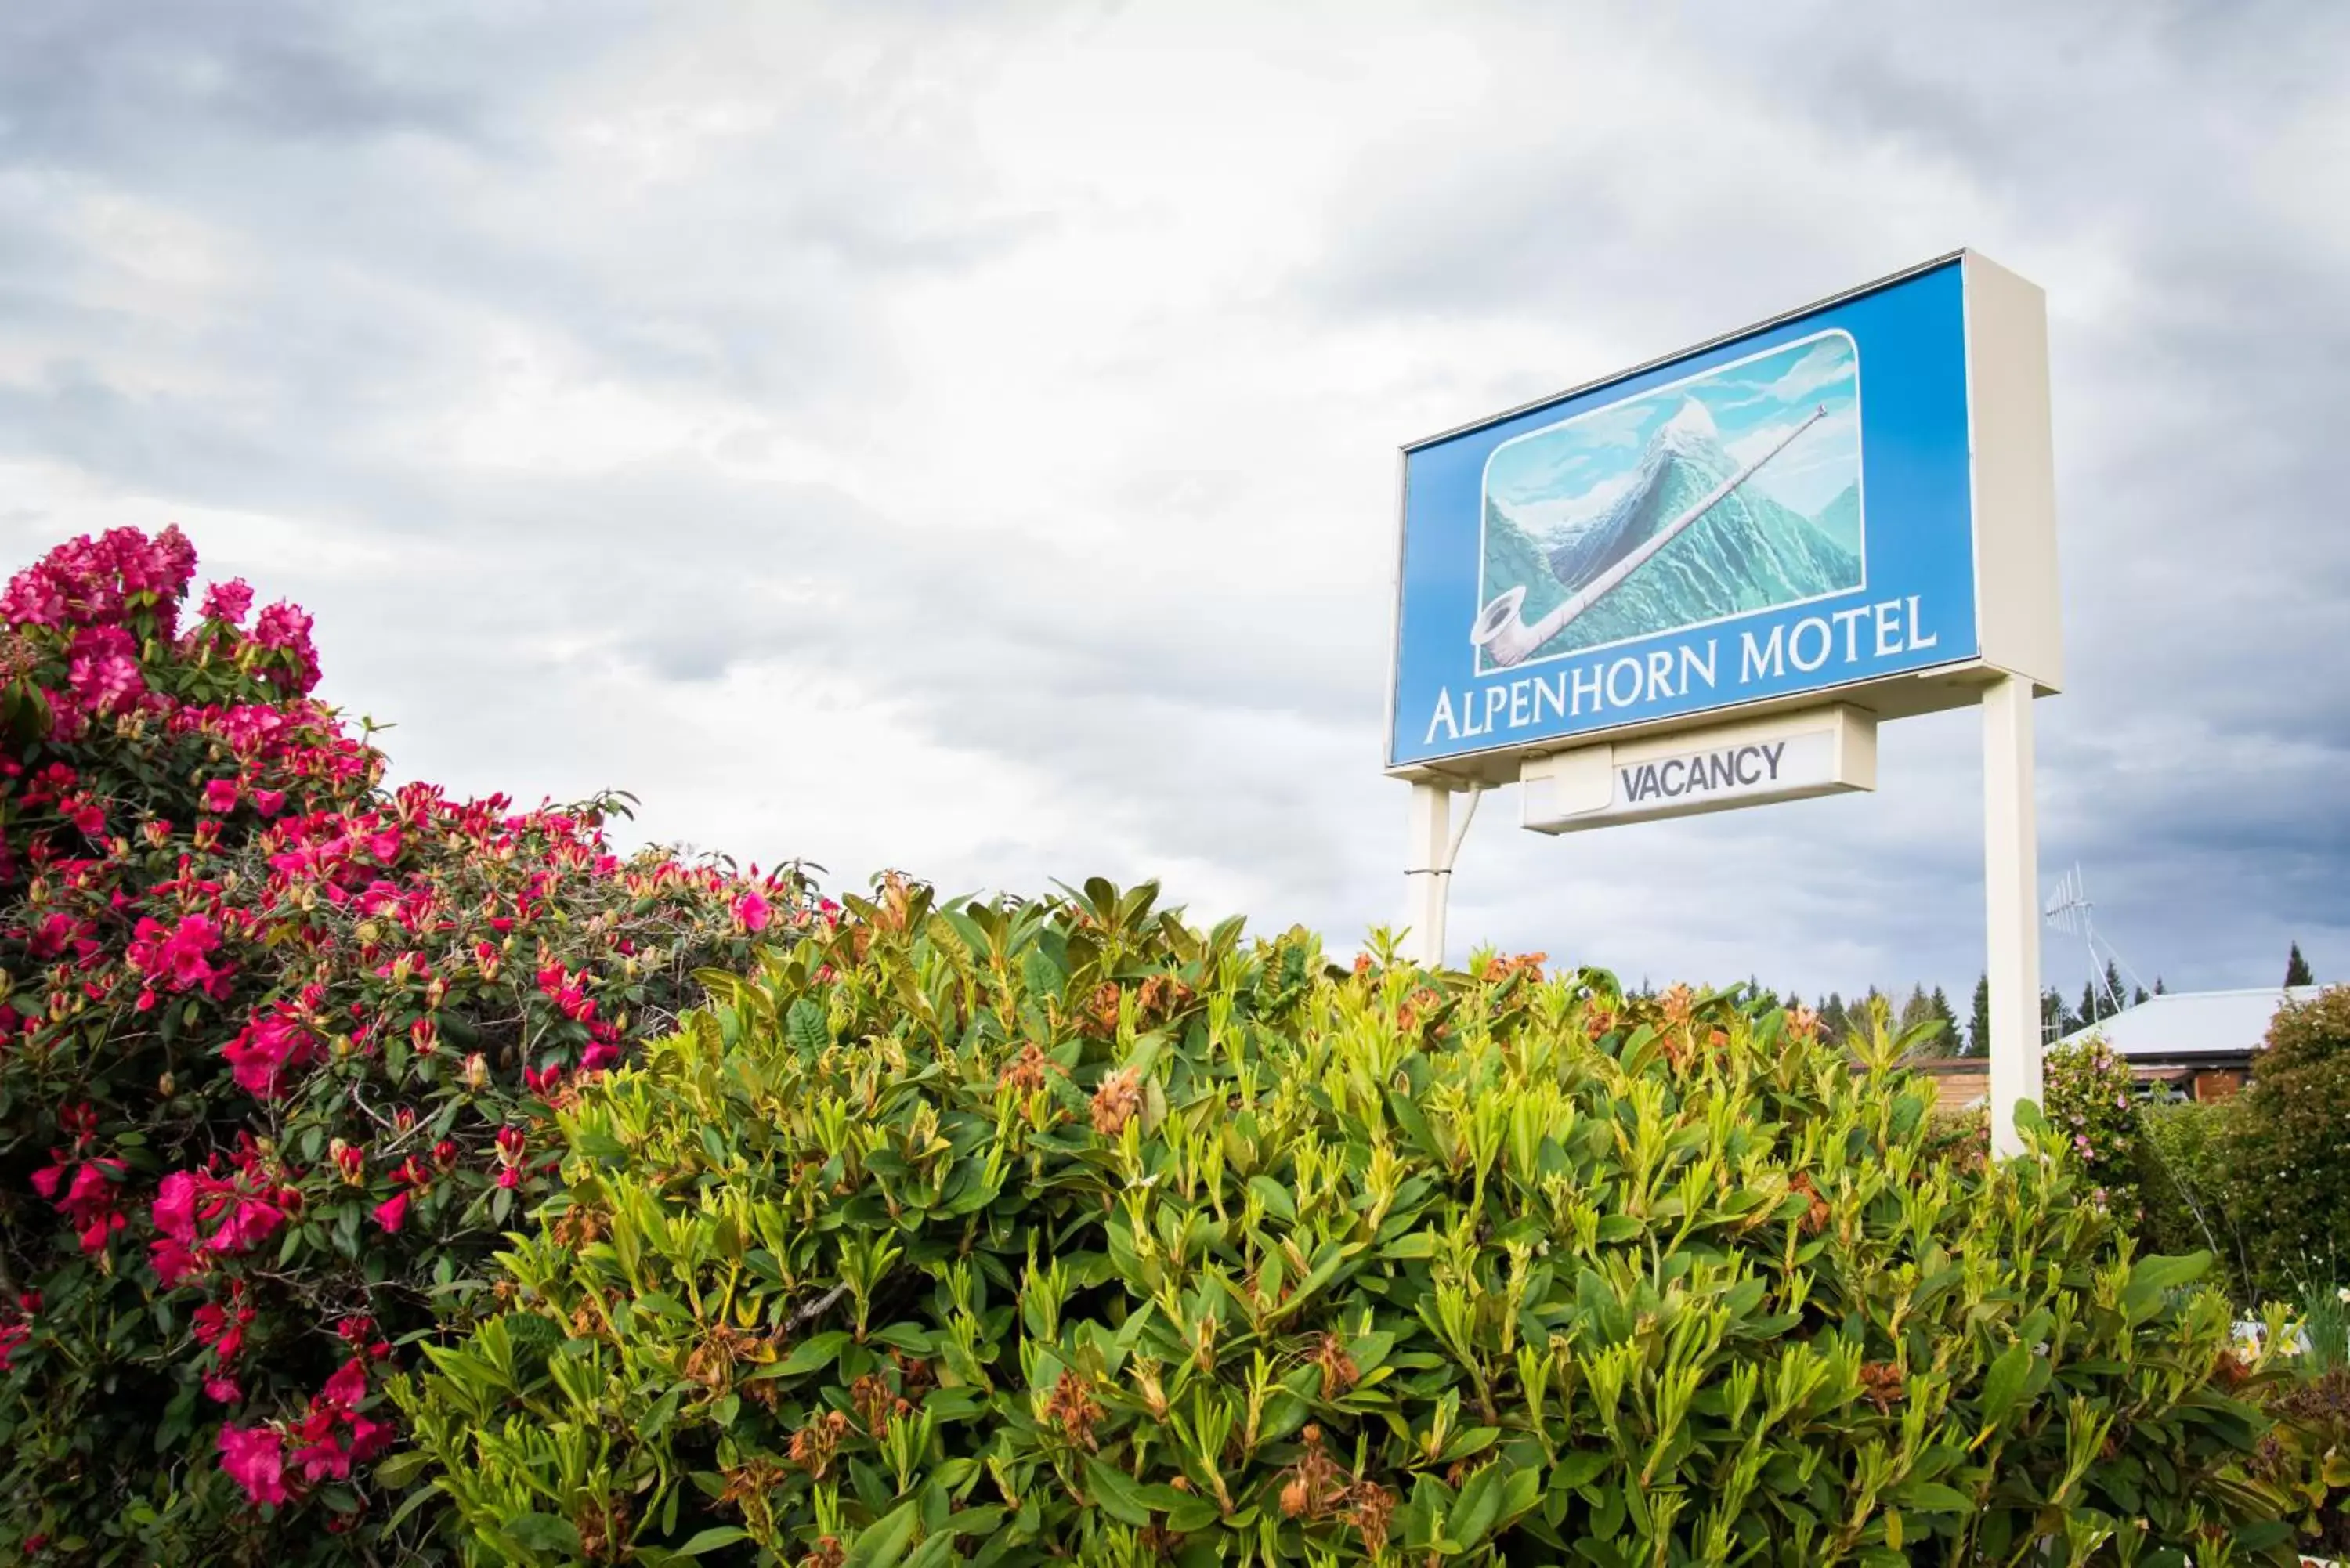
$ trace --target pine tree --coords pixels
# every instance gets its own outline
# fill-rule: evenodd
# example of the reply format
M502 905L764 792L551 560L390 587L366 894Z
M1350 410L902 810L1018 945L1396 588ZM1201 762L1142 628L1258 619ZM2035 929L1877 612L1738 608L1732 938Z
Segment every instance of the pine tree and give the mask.
M1820 1037L1825 1043L1837 1045L1843 1043L1850 1032L1852 1024L1844 1002L1839 993L1831 992L1817 1009L1820 1015Z
M2098 1021L2099 1005L2095 981L2085 981L2080 1006L2075 1013L2065 1019L2064 1033L2067 1034L2089 1028Z
M2153 989L2154 994L2158 996L2166 993L2166 985L2162 977L2158 975Z
M2124 1005L2122 999L2125 994L2122 978L2115 961L2109 959L2105 973L2106 994L2105 1004L2109 1010L2117 1011Z
M1938 985L1931 993L1929 1003L1929 1014L1942 1027L1933 1044L1934 1054L1949 1055L1960 1054L1963 1044L1956 1017L1943 988Z
M2142 1005L2149 1000L2149 994L2142 984L2134 988L2131 1004L2134 1007Z
M1921 983L1916 983L1899 1010L1897 1027L1899 1032L1905 1033L1934 1017L1930 1000Z
M1980 977L1973 994L1968 1035L1962 1054L1970 1056L1987 1057L1990 1053L1991 1025L1990 992L1986 972Z
M2295 940L2292 945L2284 981L2286 987L2308 986L2314 983L2312 971Z

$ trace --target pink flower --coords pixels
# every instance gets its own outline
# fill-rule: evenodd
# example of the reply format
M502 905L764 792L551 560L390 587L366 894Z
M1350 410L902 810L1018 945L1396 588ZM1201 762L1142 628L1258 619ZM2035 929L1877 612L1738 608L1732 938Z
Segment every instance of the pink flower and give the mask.
M202 805L203 810L217 815L224 815L234 810L240 798L240 790L237 782L233 778L216 777L206 782L202 795Z
M72 645L68 679L71 691L91 711L101 715L132 707L147 689L135 656L138 644L120 627L88 628L76 635Z
M253 803L257 813L265 819L275 817L284 807L286 797L285 792L279 790L256 788L253 793Z
M85 1218L111 1206L114 1189L104 1166L112 1165L118 1172L121 1169L121 1161L93 1161L83 1164L77 1172L67 1197L58 1206L78 1218Z
M112 1235L125 1229L127 1225L126 1218L119 1211L109 1211L91 1218L78 1232L78 1241L80 1250L86 1254L94 1256L104 1251Z
M220 927L206 915L190 914L171 928L151 917L140 918L126 951L127 961L145 978L149 986L138 1003L141 1011L152 1006L156 987L178 992L200 988L217 994L224 994L227 977L234 972L234 965L215 969L208 957L221 946Z
M236 1482L255 1504L284 1504L289 1494L284 1481L282 1439L275 1429L265 1427L241 1428L224 1425L219 1440L223 1469Z
M372 1420L365 1417L354 1416L349 1419L351 1459L357 1462L368 1462L380 1455L390 1446L394 1434L392 1427L389 1423Z
M315 1044L307 1029L280 1003L269 1012L256 1016L223 1050L239 1085L260 1099L274 1099L284 1090L286 1075L307 1064L316 1054Z
M203 618L224 622L232 626L239 625L250 609L255 591L242 578L210 585L200 613Z
M266 677L282 689L298 694L307 694L316 686L318 677L317 657L311 639L312 618L289 603L281 602L265 607L257 618L251 637L260 648L286 654L286 667L266 670Z
M216 1373L205 1378L201 1386L207 1397L223 1404L234 1404L242 1398L242 1392L234 1378L224 1374Z
M265 1241L284 1220L284 1211L276 1205L249 1195L238 1195L227 1219L215 1232L211 1244L217 1250L228 1252L245 1251Z
M733 901L733 911L736 922L746 931L755 933L764 929L770 919L770 907L766 899L754 889L743 893Z
M403 1190L373 1209L373 1214L378 1223L386 1232L398 1232L402 1227L406 1217L411 1196Z
M365 1364L355 1356L329 1377L319 1397L327 1404L353 1408L366 1398L367 1380Z
M617 1064L620 1058L620 1052L616 1046L601 1042L589 1044L582 1053L578 1067L582 1073L595 1073L603 1071Z
M164 1289L172 1289L207 1272L210 1265L206 1252L173 1239L166 1238L150 1242L151 1263L157 1274L159 1282Z
M176 1171L165 1177L161 1184L151 1212L154 1224L167 1237L181 1243L192 1244L195 1240L197 1183L193 1174L187 1171Z

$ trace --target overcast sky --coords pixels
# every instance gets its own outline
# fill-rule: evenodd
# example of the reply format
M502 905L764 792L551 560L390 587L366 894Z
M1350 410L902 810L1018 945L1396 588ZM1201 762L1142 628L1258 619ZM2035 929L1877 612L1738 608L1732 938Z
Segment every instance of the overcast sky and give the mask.
M2050 297L2069 690L2038 705L2043 884L2079 861L2106 932L2135 970L2180 986L2274 984L2296 937L2324 979L2350 979L2350 8L2324 5L1646 5L259 4L14 0L0 8L0 546L11 569L73 533L180 520L206 566L315 609L330 701L384 720L399 773L535 800L621 785L643 796L640 834L765 861L805 856L848 887L897 865L957 890L1154 876L1197 911L1317 925L1342 949L1400 913L1405 787L1379 774L1397 445L1966 244L2034 279ZM1457 874L1452 933L1653 978L1971 986L1983 950L1978 721L1960 712L1887 727L1877 793L1553 840L1518 830L1513 790L1482 812ZM2078 943L2050 934L2050 980L2078 990Z

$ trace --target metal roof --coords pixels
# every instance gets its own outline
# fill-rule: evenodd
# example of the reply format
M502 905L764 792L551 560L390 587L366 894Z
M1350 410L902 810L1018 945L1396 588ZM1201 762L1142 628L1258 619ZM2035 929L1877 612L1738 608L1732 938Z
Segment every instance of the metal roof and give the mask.
M2139 1058L2245 1054L2262 1046L2272 1016L2285 1002L2304 1002L2315 999L2326 987L2313 985L2158 994L2065 1037L2063 1044L2071 1044L2099 1033L2119 1055Z

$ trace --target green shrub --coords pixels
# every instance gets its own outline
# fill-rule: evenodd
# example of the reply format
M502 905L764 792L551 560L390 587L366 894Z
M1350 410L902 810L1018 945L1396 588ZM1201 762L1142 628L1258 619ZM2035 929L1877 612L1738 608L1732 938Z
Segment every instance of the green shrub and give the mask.
M2137 1231L2142 1249L2156 1253L2176 1253L2208 1248L2218 1257L2210 1282L2240 1303L2251 1300L2249 1250L2236 1220L2234 1183L2226 1160L2238 1099L2140 1106L2133 1150L2140 1211Z
M2231 1177L2230 1208L2247 1241L2252 1285L2265 1293L2293 1295L2314 1276L2332 1277L2334 1260L2350 1256L2350 987L2333 987L2303 1003L2287 1002L2276 1014L2230 1124L2225 1156Z
M2227 1302L2188 1285L2208 1260L2139 1258L2058 1149L2003 1163L1931 1154L1933 1088L1869 1045L1857 1068L1798 1019L1732 998L1627 998L1609 976L1482 955L1465 974L1427 974L1377 955L1335 971L1305 933L1244 946L1232 924L1204 934L1097 881L1072 902L933 905L910 887L780 957L561 1111L564 1185L504 1258L506 1309L393 1390L422 1456L400 1475L446 1496L473 1560L901 1564L1176 1562L2146 1563L2290 1561L2278 1492L2244 1473L2263 1425L2248 1397L2274 1375L2230 1352Z

